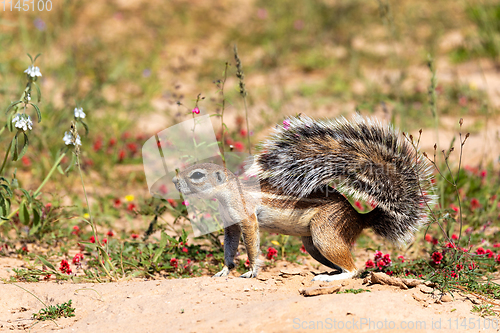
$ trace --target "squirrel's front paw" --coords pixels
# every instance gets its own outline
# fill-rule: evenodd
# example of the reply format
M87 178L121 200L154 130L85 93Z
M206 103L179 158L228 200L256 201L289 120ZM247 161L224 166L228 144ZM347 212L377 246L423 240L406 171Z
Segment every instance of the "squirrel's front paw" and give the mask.
M223 266L225 267L219 272L217 273L212 277L224 277L228 275L229 273L229 268L227 266Z

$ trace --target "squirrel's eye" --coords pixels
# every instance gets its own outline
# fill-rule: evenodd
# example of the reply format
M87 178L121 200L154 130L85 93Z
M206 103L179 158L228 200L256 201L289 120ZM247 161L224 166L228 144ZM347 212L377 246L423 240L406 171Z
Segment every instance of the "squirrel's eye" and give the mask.
M188 178L197 180L203 178L205 175L203 173L199 172L195 172Z

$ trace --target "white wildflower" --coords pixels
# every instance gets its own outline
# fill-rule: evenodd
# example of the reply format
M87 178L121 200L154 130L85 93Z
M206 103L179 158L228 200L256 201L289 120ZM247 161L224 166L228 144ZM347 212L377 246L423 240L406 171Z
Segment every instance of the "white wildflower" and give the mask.
M31 99L29 92L27 95L27 100L30 101Z
M32 126L33 124L29 116L25 114L16 114L12 121L15 125L15 127L24 130L22 131L32 130Z
M75 145L75 143L73 141L73 135L69 132L66 131L64 135L63 140L66 146L67 145L71 145L71 144ZM77 135L77 137L75 141L77 146L81 145L81 140L79 135Z
M23 72L26 73L32 77L38 77L43 75L41 73L39 67L31 65Z
M85 118L86 114L83 112L83 108L75 108L74 110L74 114L75 118Z
M73 138L72 134L66 131L64 135L63 140L66 146L67 145L73 144Z

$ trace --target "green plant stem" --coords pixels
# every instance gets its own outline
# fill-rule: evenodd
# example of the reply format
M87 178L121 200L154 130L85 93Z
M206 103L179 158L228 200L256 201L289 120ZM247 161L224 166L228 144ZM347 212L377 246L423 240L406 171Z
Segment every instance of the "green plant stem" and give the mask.
M106 274L112 281L115 280L111 275L107 269L102 261L102 257L101 250L103 250L99 242L95 226L91 212L90 204L89 203L88 198L84 184L83 176L82 173L79 160L79 157L76 153L76 164L78 168L84 194L86 201L89 216L90 220L90 224L97 244L99 260L99 263L105 272ZM109 257L105 259L109 262Z
M34 193L32 197L36 197L47 182L50 178L51 176L57 168L62 160L66 154L67 153L62 153L61 155L55 163L43 181Z

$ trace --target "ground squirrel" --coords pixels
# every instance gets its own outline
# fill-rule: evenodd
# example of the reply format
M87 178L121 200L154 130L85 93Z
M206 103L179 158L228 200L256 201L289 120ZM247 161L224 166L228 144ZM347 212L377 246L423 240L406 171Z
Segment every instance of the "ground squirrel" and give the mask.
M376 120L356 116L351 122L343 118L319 121L303 116L286 119L281 126L277 126L273 135L262 144L261 152L255 156L252 166L245 172L249 176L256 176L261 189L248 182L238 180L234 174L218 165L207 163L193 165L182 171L173 180L177 189L186 196L195 195L202 198L216 198L219 202L221 217L225 227L224 247L225 253L225 267L214 276L226 276L234 265L241 232L251 268L241 277L254 277L258 274L260 247L259 230L290 235L300 236L307 252L321 264L342 272L336 275L316 275L315 280L329 281L350 278L356 274L356 268L350 251L351 247L364 228L372 228L377 234L397 243L403 243L411 239L412 235L427 219L426 211L429 203L433 201L430 165L422 156L411 142L390 125L383 125ZM341 193L371 202L376 206L370 213L359 214ZM246 193L245 200L236 200L242 193Z

